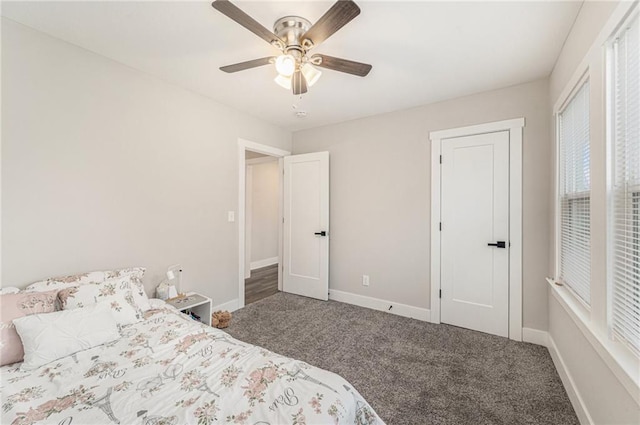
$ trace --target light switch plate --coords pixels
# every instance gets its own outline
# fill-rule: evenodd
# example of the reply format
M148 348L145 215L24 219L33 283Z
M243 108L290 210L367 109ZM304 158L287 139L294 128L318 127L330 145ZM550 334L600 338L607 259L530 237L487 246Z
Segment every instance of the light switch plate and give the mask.
M228 211L228 222L234 222L235 220L235 212L233 211Z

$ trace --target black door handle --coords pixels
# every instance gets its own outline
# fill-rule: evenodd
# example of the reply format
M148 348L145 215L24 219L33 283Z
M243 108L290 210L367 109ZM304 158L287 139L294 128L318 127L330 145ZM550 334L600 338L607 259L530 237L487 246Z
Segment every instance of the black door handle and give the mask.
M489 243L486 245L490 246L494 246L498 248L506 248L506 242L504 241L498 241L495 243Z
M317 236L326 236L326 231L322 231L320 232L313 233Z

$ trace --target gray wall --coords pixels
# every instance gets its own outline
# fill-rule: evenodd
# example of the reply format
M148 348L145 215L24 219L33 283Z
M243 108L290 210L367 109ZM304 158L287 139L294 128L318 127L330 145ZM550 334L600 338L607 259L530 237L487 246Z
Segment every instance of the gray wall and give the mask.
M277 160L274 161L252 165L252 209L251 216L252 220L251 233L251 262L259 261L278 257L279 207L279 166Z
M293 133L293 149L295 154L326 150L330 151L331 183L331 210L330 288L424 308L430 308L430 153L429 132L444 129L520 117L525 117L523 179L523 299L523 322L525 327L547 330L546 272L549 268L548 248L549 244L550 135L549 88L547 79L411 109ZM370 287L361 286L361 274L370 274Z
M238 150L236 141L239 137L289 150L291 139L289 132L117 63L3 18L2 23L2 265L2 286L22 286L34 280L54 275L128 266L147 266L145 285L150 295L169 265L180 263L184 269L183 287L188 290L196 290L213 297L216 304L237 298L238 285L237 222L227 222L227 211L237 211Z

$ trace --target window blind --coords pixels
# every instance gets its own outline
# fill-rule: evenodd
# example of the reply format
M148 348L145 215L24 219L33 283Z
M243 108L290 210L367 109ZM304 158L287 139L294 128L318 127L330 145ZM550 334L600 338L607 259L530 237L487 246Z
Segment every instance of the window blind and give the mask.
M578 90L558 116L559 154L560 167L559 184L560 241L559 252L559 281L571 288L585 303L590 304L590 146L589 111L589 82L587 81Z
M612 207L610 213L612 235L611 239L610 304L610 326L615 337L628 343L636 354L640 353L640 41L639 20L638 16L624 27L612 44L612 111L612 150L613 168Z

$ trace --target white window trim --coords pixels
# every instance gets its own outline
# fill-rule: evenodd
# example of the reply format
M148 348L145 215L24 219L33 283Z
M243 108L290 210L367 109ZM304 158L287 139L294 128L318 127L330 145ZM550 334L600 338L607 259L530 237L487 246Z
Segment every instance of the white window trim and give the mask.
M586 302L570 287L561 283L556 280L560 275L561 235L562 233L561 228L560 181L560 174L561 170L560 159L560 151L559 116L576 94L589 79L589 68L587 67L574 84L566 93L566 97L557 102L554 111L554 123L555 164L554 171L555 175L554 206L554 221L555 225L554 238L555 253L554 258L554 276L553 281L556 286L563 286L570 295L575 298L576 303L572 303L578 314L590 320L591 310L591 306ZM589 193L591 198L591 189Z
M575 295L565 286L558 286L553 279L547 278L554 297L564 309L594 349L640 407L640 365L637 358L624 344L610 339L608 333L601 331L590 321L590 317L579 302L580 298Z
M440 163L441 143L443 139L503 131L509 131L509 174L510 178L509 187L509 239L510 243L509 252L509 338L521 342L523 332L522 325L522 148L523 128L525 124L525 118L514 119L445 130L430 132L429 137L431 141L431 255L430 259L431 269L431 302L430 319L431 323L440 323L440 300L439 296L441 271L440 266L440 257L441 235L439 228L439 224L441 220L441 205L440 201L441 185L441 170Z
M554 279L548 278L552 293L555 298L575 323L585 337L628 392L636 403L640 406L640 363L635 355L622 343L611 340L605 331L608 323L600 324L593 323L589 310L585 308L585 304L565 286L558 286ZM610 38L626 20L633 8L637 6L638 2L621 2L614 11L561 93L553 107L553 114L555 118L582 79L588 74L590 62L595 55L604 55L603 49ZM555 209L556 219L558 215L558 186L556 183ZM558 148L557 128L556 124L554 134L555 138L554 143ZM556 152L556 179L558 175L558 157ZM554 237L557 242L558 225L556 225ZM554 272L557 267L557 247L556 245L555 265ZM604 113L606 105L597 105ZM608 123L605 131L609 131ZM601 300L606 304L608 300Z
M603 54L603 48L612 35L616 33L620 25L624 22L631 11L637 4L637 2L629 2L625 1L620 3L611 15L611 16L595 40L591 47L575 70L565 87L560 94L554 105L553 110L554 114L562 108L579 82L588 71L590 62L593 56Z

